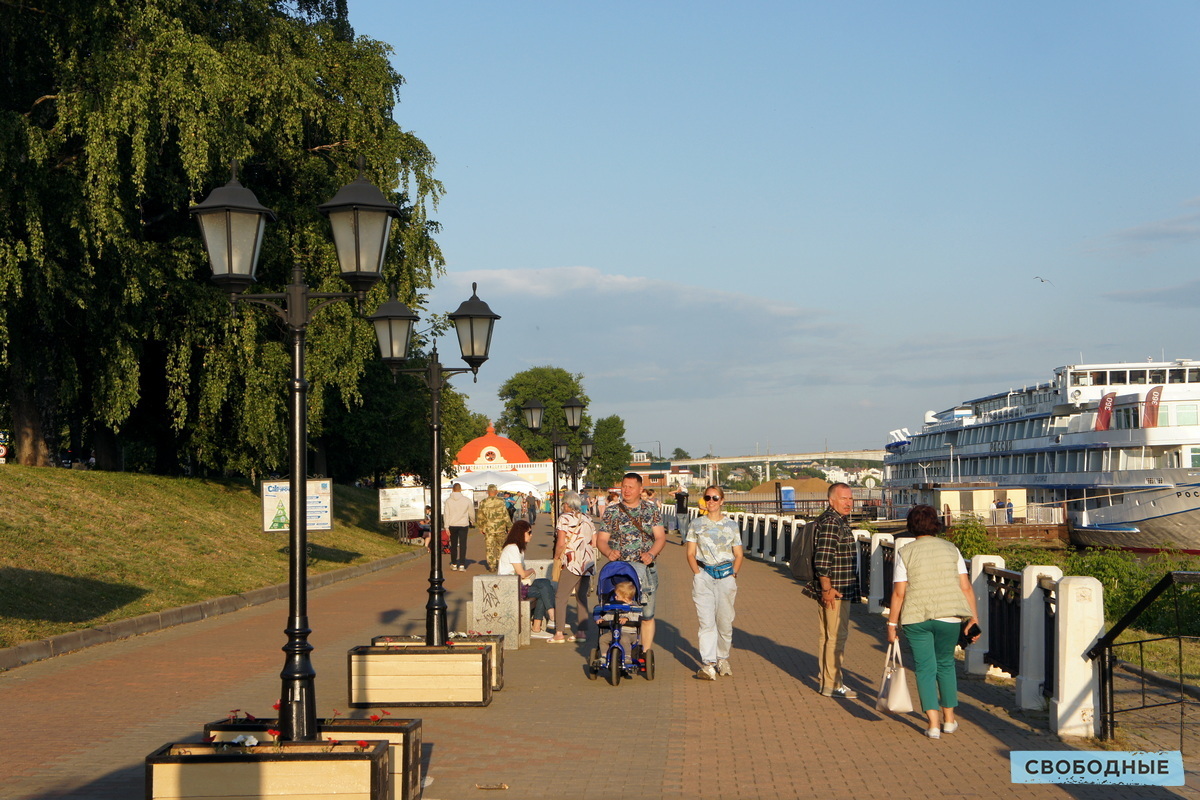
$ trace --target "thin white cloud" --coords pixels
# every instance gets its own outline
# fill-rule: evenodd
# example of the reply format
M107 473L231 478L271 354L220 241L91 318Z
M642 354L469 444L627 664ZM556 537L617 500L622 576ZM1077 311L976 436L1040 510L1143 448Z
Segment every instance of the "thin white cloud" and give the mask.
M1200 280L1192 280L1175 286L1119 291L1106 293L1102 296L1114 302L1145 305L1153 305L1178 308L1194 308L1200 305Z

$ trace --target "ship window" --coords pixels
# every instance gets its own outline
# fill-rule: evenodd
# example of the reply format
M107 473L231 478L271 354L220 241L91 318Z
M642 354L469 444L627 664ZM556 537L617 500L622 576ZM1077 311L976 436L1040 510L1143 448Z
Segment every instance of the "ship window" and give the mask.
M1106 371L1095 371L1091 373L1092 385L1106 385L1107 383Z
M1191 382L1200 383L1200 369L1196 369L1188 369L1188 381Z
M1169 372L1169 383L1175 384L1176 383L1185 383L1185 369L1171 369Z
M1156 385L1166 383L1166 370L1160 369L1149 370L1149 383Z
M1190 455L1190 467L1195 468L1200 467L1200 447L1189 447Z
M1070 372L1070 384L1076 386L1087 386L1091 385L1091 377L1089 373L1083 372Z
M1175 424L1179 426L1200 424L1200 419L1198 417L1196 404L1179 404L1175 406Z
M1114 370L1109 372L1109 385L1125 385L1127 382L1127 372L1123 370Z
M1132 384L1144 385L1147 381L1146 374L1146 370L1129 370L1129 383Z

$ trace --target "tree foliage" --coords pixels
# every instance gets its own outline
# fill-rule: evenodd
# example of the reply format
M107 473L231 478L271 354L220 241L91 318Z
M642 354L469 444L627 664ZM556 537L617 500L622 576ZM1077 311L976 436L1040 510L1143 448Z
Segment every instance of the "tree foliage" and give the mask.
M690 460L691 456L683 448L676 447L672 453L671 458L673 460Z
M628 470L632 454L632 449L625 439L626 431L624 422L618 415L612 415L596 421L594 440L594 455L588 469L590 480L596 485L606 488L618 485L624 473Z
M355 157L365 156L369 177L406 212L392 239L384 273L405 301L415 304L444 264L427 214L442 192L428 147L391 118L403 79L389 66L387 45L352 34L342 0L218 0L200 5L179 0L146 0L136 3L49 0L36 6L9 5L2 16L0 59L5 90L0 95L0 376L9 390L9 412L21 461L46 464L63 430L97 448L100 461L114 462L117 442L143 442L155 450L154 469L191 466L249 475L286 464L286 398L289 364L283 331L273 316L253 308L232 315L224 295L209 284L207 260L187 207L227 180L230 159L242 161L242 182L280 216L266 234L255 291L279 291L298 262L315 291L344 291L327 225L315 208L356 176ZM350 409L361 404L365 365L376 358L370 326L343 303L320 312L308 330L309 422L314 438L326 434L333 399ZM368 311L387 296L382 285L366 301Z
M539 366L516 373L501 386L497 394L504 404L501 416L495 425L497 432L506 435L521 446L533 461L545 460L553 457L552 439L555 432L569 444L571 455L581 456L581 441L591 427L591 420L585 409L578 432L572 432L567 426L563 407L573 396L586 406L589 400L582 388L583 374L572 374L559 367ZM521 409L530 399L539 399L546 406L541 427L538 432L530 431L525 424Z

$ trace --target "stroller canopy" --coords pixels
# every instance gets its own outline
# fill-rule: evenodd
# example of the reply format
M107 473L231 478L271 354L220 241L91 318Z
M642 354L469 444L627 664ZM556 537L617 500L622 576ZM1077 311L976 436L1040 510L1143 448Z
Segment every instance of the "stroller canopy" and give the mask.
M598 596L603 597L612 593L614 583L628 581L633 584L637 593L635 597L640 595L640 582L634 568L629 563L618 561L607 563L600 571L597 587Z

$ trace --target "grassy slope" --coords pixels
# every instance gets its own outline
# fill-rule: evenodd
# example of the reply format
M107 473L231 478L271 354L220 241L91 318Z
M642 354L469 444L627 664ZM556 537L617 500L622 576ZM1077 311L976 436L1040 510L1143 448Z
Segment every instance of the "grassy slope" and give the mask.
M287 533L261 532L261 505L256 491L243 484L119 473L5 466L0 466L0 494L5 512L0 516L0 647L287 581ZM412 549L395 541L393 532L377 522L377 496L375 491L336 486L334 494L334 530L309 532L310 574L386 557Z

